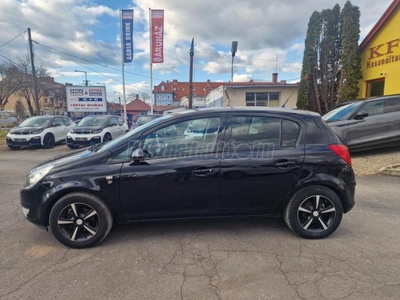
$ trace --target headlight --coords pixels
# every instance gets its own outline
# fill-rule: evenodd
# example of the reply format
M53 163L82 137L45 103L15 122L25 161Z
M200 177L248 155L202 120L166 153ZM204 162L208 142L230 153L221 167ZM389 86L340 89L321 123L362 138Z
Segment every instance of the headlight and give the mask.
M37 134L41 133L44 129L39 129L31 131L31 134Z
M68 132L71 134L75 133L74 132L74 130L72 129Z
M99 129L97 130L93 130L92 133L95 134L101 133L103 129Z
M28 174L26 178L25 184L24 188L29 188L33 186L38 182L45 176L47 175L54 166L55 165L46 165L36 168L32 169Z

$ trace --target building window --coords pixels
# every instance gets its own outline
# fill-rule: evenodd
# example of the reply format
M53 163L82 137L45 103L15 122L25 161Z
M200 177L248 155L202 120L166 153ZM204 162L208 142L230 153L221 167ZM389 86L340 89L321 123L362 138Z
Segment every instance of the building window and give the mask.
M161 87L162 92L163 91L165 90L165 86L163 84Z
M384 88L385 80L383 79L377 79L379 80L375 80L367 82L367 97L379 96L384 95Z
M279 106L280 94L279 92L248 92L250 93L246 93L246 106L260 106L277 107Z

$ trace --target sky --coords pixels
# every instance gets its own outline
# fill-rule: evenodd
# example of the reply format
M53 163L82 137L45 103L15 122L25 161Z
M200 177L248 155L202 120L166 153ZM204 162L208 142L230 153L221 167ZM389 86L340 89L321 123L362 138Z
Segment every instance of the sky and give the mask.
M308 21L313 12L331 8L336 4L344 7L345 1L325 0L189 0L171 0L165 1L145 0L0 0L0 60L16 64L27 57L29 51L27 28L31 29L32 38L34 42L35 66L44 66L57 82L82 85L86 74L90 86L106 85L108 101L116 101L123 91L123 82L120 43L120 31L119 10L124 9L134 9L134 24L133 30L134 52L133 62L124 65L126 95L132 94L151 93L149 26L149 9L164 9L164 63L153 64L153 87L163 81L171 81L175 79L182 82L189 82L190 42L194 38L194 63L193 80L197 82L211 81L229 82L231 78L232 57L231 50L232 41L238 41L238 49L233 61L233 82L260 81L271 81L273 72L278 72L278 79L293 82L299 81ZM389 6L392 0L352 0L352 4L360 7L360 42L364 38Z

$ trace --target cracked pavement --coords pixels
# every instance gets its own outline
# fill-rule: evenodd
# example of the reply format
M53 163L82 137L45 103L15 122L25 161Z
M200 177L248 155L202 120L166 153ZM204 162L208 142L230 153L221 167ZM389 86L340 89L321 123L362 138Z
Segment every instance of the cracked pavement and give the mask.
M69 249L58 243L49 232L42 231L24 219L19 204L19 191L27 171L37 163L67 150L65 146L58 146L49 152L41 150L0 151L0 299L59 299L72 297L82 299L203 299L207 300L264 299L400 299L400 235L397 230L400 226L400 203L399 199L400 177L367 176L358 178L355 209L344 216L341 226L331 237L323 240L306 240L297 237L288 229L282 219L262 219L201 220L185 222L142 223L129 225L116 225L106 240L97 247L83 250Z

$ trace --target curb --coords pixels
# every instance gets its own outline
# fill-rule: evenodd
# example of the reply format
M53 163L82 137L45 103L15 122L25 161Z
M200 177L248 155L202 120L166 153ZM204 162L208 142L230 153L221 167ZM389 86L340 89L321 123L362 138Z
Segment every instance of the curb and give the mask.
M387 166L389 167L384 167L380 169L379 174L389 176L400 176L400 164L394 164L396 165Z

